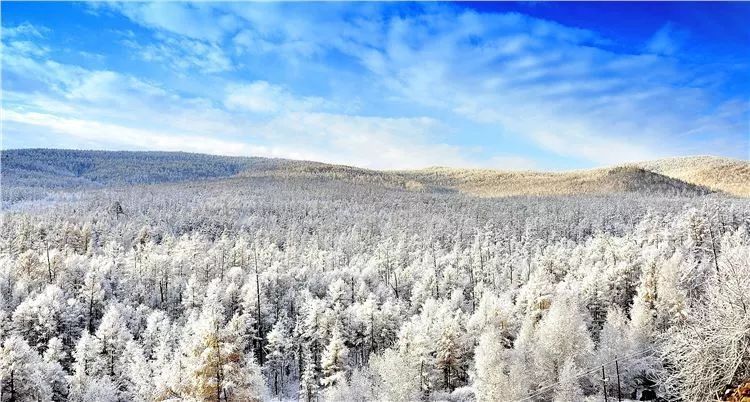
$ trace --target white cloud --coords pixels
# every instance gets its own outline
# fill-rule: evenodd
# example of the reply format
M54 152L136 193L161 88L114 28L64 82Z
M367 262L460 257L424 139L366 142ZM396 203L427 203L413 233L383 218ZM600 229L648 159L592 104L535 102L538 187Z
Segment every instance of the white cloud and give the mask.
M8 41L5 47L4 52L12 52L20 54L26 54L36 56L38 57L46 55L50 50L46 46L42 46L31 41L21 40L14 40L12 41Z
M33 25L28 22L25 22L13 27L2 26L2 34L3 38L8 39L16 38L20 37L33 38L42 38L49 32L48 28L41 26L37 26Z
M391 118L302 112L282 115L273 120L260 129L273 143L283 142L292 144L300 149L315 149L321 160L372 168L413 168L438 165L459 167L464 166L480 166L484 161L472 159L472 152L462 147L439 143L435 143L432 139L445 129L436 120L424 117L414 118Z
M599 164L645 159L673 153L693 153L702 146L731 151L733 138L746 142L748 102L717 98L710 92L711 78L696 77L672 55L679 48L680 32L668 24L655 34L643 55L610 51L611 42L595 33L513 13L480 13L445 4L419 4L413 13L393 12L388 4L307 4L128 3L106 5L152 31L152 44L132 33L122 40L146 60L166 67L201 89L200 95L180 93L139 77L114 71L95 71L46 59L50 53L43 47L34 48L20 39L4 48L3 70L40 83L40 92L24 94L6 90L7 109L25 116L26 123L72 136L75 130L87 132L105 128L135 142L148 133L159 136L161 147L176 146L178 137L218 139L212 148L262 155L312 159L372 167L471 166L528 169L538 165L524 156L495 155L494 149L452 145L446 140L457 133L441 121L472 121L503 138L483 138L486 144L497 144L510 135L548 153ZM282 59L283 67L296 66L293 79L264 65L265 57ZM317 82L300 84L300 77L315 72ZM338 61L357 71L344 77ZM334 97L335 88L345 88L348 97ZM249 74L242 64L262 64ZM208 84L203 74L221 77ZM40 120L28 112L52 117Z
M670 56L676 54L679 50L687 36L686 32L675 28L672 23L667 23L660 28L649 40L646 45L646 51L656 54Z
M207 3L156 2L110 2L91 5L94 9L103 8L121 13L135 23L155 31L150 43L144 44L139 41L131 30L119 31L123 39L121 43L135 51L139 57L148 62L165 65L174 70L185 71L192 69L209 74L231 71L236 67L221 45L225 36L238 29L240 21L236 16L223 12Z
M231 84L226 89L226 98L224 103L229 109L242 110L259 113L269 113L302 111L320 109L329 105L329 102L322 98L318 97L299 97L294 95L284 88L279 86L273 85L265 81L256 81L248 84Z
M700 135L685 138L686 134L705 119L726 130L712 133L724 137L738 134L729 128L744 120L741 113L718 115L711 111L714 100L708 89L686 87L681 83L690 78L690 72L661 57L620 54L608 50L606 41L591 33L518 15L497 15L468 12L440 12L426 16L399 19L388 24L387 43L379 49L356 49L352 53L402 97L418 104L453 112L479 122L497 124L506 132L534 141L540 147L560 155L603 164L645 159L673 153L679 143L693 143Z
M91 120L61 117L56 115L32 112L18 112L7 109L3 115L3 121L12 122L44 129L92 143L108 148L115 148L122 147L130 149L137 148L155 150L196 152L227 155L245 155L250 154L259 149L243 142L228 141L206 136L190 136L182 133L168 134L158 131L128 127Z
M7 46L3 48L2 63L4 79L9 75L17 75L23 77L27 80L40 83L46 88L50 90L57 91L64 89L69 83L77 81L82 73L86 70L77 66L61 64L53 60L47 59L40 61L35 58L42 56L36 52L27 52L28 49L11 46Z
M380 168L402 168L435 165L464 166L479 166L487 162L475 157L475 152L464 148L435 142L435 136L446 130L438 121L426 117L406 118L391 118L375 116L357 116L322 112L333 105L323 98L299 96L284 88L262 81L243 84L230 84L226 89L226 109L218 108L211 100L180 96L156 84L112 71L93 71L54 62L55 85L46 93L27 94L5 90L3 122L17 128L6 133L13 136L53 133L65 144L71 139L90 147L109 149L138 149L179 150L234 155L250 155L314 160ZM29 58L18 57L21 66L41 71L53 61L39 62ZM259 113L263 114L261 120L252 117ZM42 76L44 82L51 78Z
M104 6L111 7L120 12L134 22L147 27L165 31L195 39L212 42L219 42L227 32L236 29L238 25L238 20L235 16L223 13L209 4L203 3L155 2L124 2L120 3L104 3Z
M654 35L649 46L653 54L633 55L609 50L612 43L593 32L513 13L497 14L461 11L451 6L427 4L416 16L381 16L388 13L378 13L366 23L350 15L367 9L343 11L339 9L308 13L290 12L286 5L264 8L235 5L239 15L261 27L255 31L255 41L276 40L272 43L280 48L304 41L307 49L332 49L352 56L376 76L374 83L384 85L405 102L436 109L433 113L452 112L476 121L500 126L504 131L532 141L542 148L562 156L603 164L645 159L675 153L704 153L705 137L740 138L747 129L747 107L724 114L713 113L713 108L734 103L736 99L717 99L712 92L713 84L673 59L660 56L676 53L687 34L668 23ZM685 86L684 82L700 80L702 86ZM306 23L295 24L299 15L304 15ZM734 152L724 146L714 152Z
M100 103L105 102L112 102L116 104L121 100L126 99L130 96L157 97L162 97L167 95L166 91L156 86L130 76L126 76L112 71L92 71L82 75L79 81L71 84L67 89L66 96L71 99Z
M584 114L597 114L597 105L584 99L604 100L599 95L627 87L628 77L622 78L605 68L616 69L620 59L594 46L605 46L609 43L595 33L517 14L482 14L470 11L457 13L454 8L441 5L424 7L424 13L415 17L396 16L367 22L365 18L341 18L349 11L334 6L326 11L290 12L288 4L217 6L218 12L232 12L249 23L251 28L242 29L233 37L233 44L244 50L261 53L271 50L285 54L307 57L333 48L357 59L388 87L405 99L433 108L446 109L480 122L499 124L505 129L537 142L539 146L559 154L601 163L608 163L652 156L652 144L641 136L634 137L635 144L629 145L624 132L596 131L601 126L612 128L611 120L598 115L601 122ZM287 110L311 110L319 100L296 103L282 90L264 83L231 88L225 103L226 107L265 113ZM654 60L633 58L631 65L645 71ZM634 109L622 99L610 98L608 107ZM354 7L354 15L368 9ZM617 146L621 152L608 152Z
M138 56L145 61L167 66L171 69L183 72L193 69L203 73L217 73L229 71L235 69L234 63L221 46L215 43L207 42L185 38L179 38L157 35L157 39L149 44L142 44L132 39L125 39L120 42L135 51Z
M5 89L4 94L4 109L34 111L67 117L113 123L128 126L147 127L153 131L170 130L197 135L239 135L245 132L243 126L246 122L243 116L233 116L205 98L181 96L158 85L129 75L107 70L90 70L49 60L40 61L30 57L15 54L4 57L4 73L23 75L26 80L37 80L44 91L25 93Z
M424 142L424 137L435 128L435 122L428 119L395 119L302 112L280 116L267 124L254 127L258 134L254 139L271 144L257 143L246 137L229 140L213 136L199 135L178 131L153 130L83 118L63 117L56 114L6 110L2 117L7 129L13 132L23 132L25 136L35 132L52 132L101 149L144 149L209 153L214 154L277 157L312 160L374 168L416 168L436 165L462 167L476 167L485 165L472 159L470 154L460 147ZM507 159L500 168L517 167L519 159ZM499 158L488 162L493 166L499 163ZM14 123L21 127L14 130L8 123ZM507 161L512 161L514 166L508 166Z

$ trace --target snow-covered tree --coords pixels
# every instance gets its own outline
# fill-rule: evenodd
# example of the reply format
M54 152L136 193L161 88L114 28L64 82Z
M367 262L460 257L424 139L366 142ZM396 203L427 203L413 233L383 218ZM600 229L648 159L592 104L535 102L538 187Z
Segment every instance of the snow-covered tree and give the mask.
M706 297L701 303L695 305L684 324L674 328L661 337L664 342L663 356L670 366L663 379L669 393L686 401L701 401L720 397L727 386L735 385L750 377L750 294L747 290L747 285L750 281L750 248L747 244L748 235L744 229L736 232L732 238L728 238L718 262L719 274L708 286Z
M267 366L271 372L270 377L272 390L274 395L279 395L285 387L285 375L288 369L292 353L291 332L286 319L282 317L282 319L278 320L266 336Z
M593 356L594 345L586 326L586 314L579 305L576 295L564 291L557 295L549 310L539 323L535 333L533 354L538 377L546 381L558 381L564 365L569 361L579 367L588 367Z
M305 353L303 360L303 368L300 377L300 386L299 399L309 402L314 400L317 398L319 391L317 371L315 362L313 356L309 353Z
M44 362L25 340L18 336L12 336L5 339L0 350L0 385L2 392L2 401L35 400L51 400L53 396L53 391L47 369Z
M55 285L48 285L43 291L34 297L30 297L23 301L13 312L13 323L17 333L21 335L33 345L40 347L46 345L49 340L57 335L61 332L62 316L65 306L65 297L62 289Z
M478 400L515 400L523 398L527 393L529 386L529 378L526 366L522 360L522 354L505 346L505 339L501 332L496 329L489 329L481 335L478 345L475 351L475 362L474 385Z
M345 345L340 331L338 327L334 327L329 343L323 353L321 362L322 372L321 384L325 387L330 387L346 381L345 375L347 367L348 349Z
M375 374L375 393L378 400L386 400L396 402L404 402L418 400L421 393L420 384L420 367L402 357L397 351L391 349L387 349L380 355L374 355L370 360L370 364Z
M584 393L580 385L580 379L581 375L573 359L569 359L564 364L560 373L553 400L555 402L579 401L584 399Z
M389 173L279 161L253 161L250 171L229 179L164 185L68 190L62 187L42 203L4 208L0 226L0 339L7 343L20 373L41 373L25 384L55 401L114 400L244 400L298 397L303 400L437 400L594 399L601 396L600 371L613 378L617 360L624 395L656 393L659 398L710 399L747 377L745 292L750 202L717 194L698 198L676 192L644 195L482 198L441 190L478 175L496 185L486 174L465 172L448 180L440 171ZM202 158L182 155L171 168L132 166L146 177L186 177L180 158ZM96 180L111 180L118 167L102 160L109 168ZM3 376L3 398L8 400L8 378ZM418 186L430 176L435 185Z

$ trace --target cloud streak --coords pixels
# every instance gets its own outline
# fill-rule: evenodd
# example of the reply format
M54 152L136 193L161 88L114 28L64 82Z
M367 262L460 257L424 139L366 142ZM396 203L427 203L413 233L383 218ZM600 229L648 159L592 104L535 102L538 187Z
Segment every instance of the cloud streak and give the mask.
M423 167L432 165L531 168L550 165L545 159L566 160L571 166L589 166L692 153L715 153L746 158L748 146L748 100L716 91L728 77L705 75L703 69L685 62L679 57L687 32L669 22L642 43L629 49L594 31L572 27L518 13L477 12L461 5L433 4L326 4L166 3L109 3L95 6L93 11L128 19L133 26L118 37L142 67L125 71L60 60L56 43L45 28L27 23L4 28L4 59L7 121L104 146L136 147L150 135L158 140L147 142L164 149L204 149L208 152L303 158L381 168ZM97 142L96 130L117 134ZM175 73L185 85L169 87ZM211 146L193 145L204 141Z
M21 125L47 129L59 134L72 137L108 148L124 147L170 151L181 151L196 152L225 155L246 155L264 151L263 147L254 147L242 142L227 141L205 136L189 136L182 133L178 134L167 134L163 132L129 127L121 125L103 123L99 121L61 117L57 115L29 112L18 112L10 110L4 113L3 121Z
M89 70L74 66L35 59L31 53L23 54L15 53L6 64L11 73L20 73L28 68L39 72L50 66L54 68L36 77L41 84L54 83L46 93L29 94L6 90L3 118L6 136L17 137L42 136L61 144L77 143L104 149L150 149L172 151L176 150L231 155L250 155L315 160L377 168L404 167L419 167L443 163L461 166L477 165L470 152L460 147L432 143L431 136L441 129L436 121L429 118L393 118L339 114L324 111L328 109L344 109L322 98L299 96L284 88L261 81L227 86L223 100L219 102L204 98L186 97L136 77L107 70Z

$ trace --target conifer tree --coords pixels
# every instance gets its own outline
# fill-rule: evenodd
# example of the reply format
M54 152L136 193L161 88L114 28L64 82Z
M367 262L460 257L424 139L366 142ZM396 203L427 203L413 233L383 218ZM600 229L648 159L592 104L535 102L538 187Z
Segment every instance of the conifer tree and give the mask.
M344 383L346 380L345 375L347 368L348 349L345 345L341 333L340 329L336 326L332 332L330 340L322 356L321 364L322 368L322 374L321 383L323 387L331 387L337 384Z

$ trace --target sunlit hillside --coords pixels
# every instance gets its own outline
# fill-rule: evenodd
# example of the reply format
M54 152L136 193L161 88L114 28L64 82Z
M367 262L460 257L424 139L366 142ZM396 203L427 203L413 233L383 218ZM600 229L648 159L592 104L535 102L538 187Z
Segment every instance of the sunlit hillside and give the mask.
M654 161L637 163L636 166L690 183L705 186L709 188L722 191L734 195L746 197L750 196L750 161L708 156L698 156L696 157L685 157L661 159Z
M457 192L484 197L552 195L611 194L621 193L698 196L714 193L723 193L739 196L750 196L750 167L746 161L709 157L676 158L594 169L558 172L510 171L486 169L463 169L439 167L401 171L364 169L356 167L315 162L253 157L231 157L186 153L154 152L115 152L37 149L33 150L11 150L0 152L2 160L3 200L10 202L43 197L43 189L65 190L137 184L149 184L240 177L255 177L327 179L368 184L411 191L448 193Z

